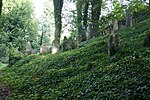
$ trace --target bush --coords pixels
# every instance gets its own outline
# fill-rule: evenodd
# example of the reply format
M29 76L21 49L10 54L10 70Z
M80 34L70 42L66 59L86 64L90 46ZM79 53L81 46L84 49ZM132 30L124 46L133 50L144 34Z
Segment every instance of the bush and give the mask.
M23 56L24 55L15 48L13 48L10 50L9 59L9 66L11 66L15 64L15 63L21 59L22 59Z
M145 36L143 44L144 47L150 47L150 30L144 32Z

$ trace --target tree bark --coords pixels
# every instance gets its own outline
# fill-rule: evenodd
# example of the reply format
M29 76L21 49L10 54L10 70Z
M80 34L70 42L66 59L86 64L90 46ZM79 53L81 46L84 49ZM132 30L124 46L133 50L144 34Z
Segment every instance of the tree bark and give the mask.
M84 13L83 18L83 26L85 26L85 31L87 28L87 24L88 14L89 2L87 1L84 6L83 15Z
M2 4L3 6L2 0L0 0L0 16L2 12Z
M62 25L61 17L62 18L61 16L63 4L63 0L53 0L54 7L54 11L55 25L55 40L54 38L55 43L54 43L52 48L55 47L57 47L57 51L56 52L59 50L60 40Z
M78 37L77 38L78 42L79 42L81 38L80 36L82 29L81 31L82 27L82 23L81 25L82 21L82 5L80 1L79 3L79 0L77 2L77 7L76 5L77 9L77 29Z
M150 0L149 1L149 11L150 9Z
M57 42L60 43L60 36L62 27L62 23L61 19L62 17L61 16L63 4L63 0L53 0L54 7L54 11L55 25L55 40L59 41Z
M99 20L101 12L101 8L102 0L93 0L91 1L92 7L92 26L93 24L92 31L92 37L97 37L99 33Z

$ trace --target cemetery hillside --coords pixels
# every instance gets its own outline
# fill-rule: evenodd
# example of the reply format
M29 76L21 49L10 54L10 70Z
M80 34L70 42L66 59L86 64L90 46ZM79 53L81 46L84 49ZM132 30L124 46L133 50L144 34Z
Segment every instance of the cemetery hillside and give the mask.
M0 0L0 100L150 100L150 0Z
M69 50L62 52L61 51L55 54L47 53L49 54L32 54L23 58L10 66L4 66L4 63L0 68L0 100L2 98L10 100L150 100L150 11L146 11L139 12L136 18L137 22L134 26L121 29L115 32L113 35L119 37L118 42L119 42L117 50L113 54L109 49L110 44L108 42L112 34L102 35L85 41L78 44L75 49Z

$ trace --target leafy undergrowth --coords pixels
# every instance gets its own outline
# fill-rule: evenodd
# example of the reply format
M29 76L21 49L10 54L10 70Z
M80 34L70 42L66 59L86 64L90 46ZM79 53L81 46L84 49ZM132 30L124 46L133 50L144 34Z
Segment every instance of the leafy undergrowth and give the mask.
M11 87L11 96L8 97L8 99L13 100L47 100L78 99L87 100L92 99L97 100L101 99L102 100L123 100L121 99L130 100L150 100L150 54L150 48L143 47L143 40L145 35L145 31L150 30L150 19L141 22L134 27L119 31L117 34L120 36L121 42L121 47L119 51L115 56L115 59L109 60L107 56L107 44L108 36L102 36L98 38L92 39L81 44L79 46L77 49L54 55L50 54L44 55L32 55L21 60L14 65L10 68L5 68L1 70L4 72L3 76L0 76L0 84L6 84Z

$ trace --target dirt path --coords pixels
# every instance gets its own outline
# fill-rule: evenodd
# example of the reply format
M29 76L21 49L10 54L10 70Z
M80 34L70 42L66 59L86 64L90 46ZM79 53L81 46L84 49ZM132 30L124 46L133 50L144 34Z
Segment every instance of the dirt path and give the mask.
M0 100L7 100L7 98L11 95L11 91L9 90L11 90L9 85L0 83ZM4 74L0 69L0 77Z

